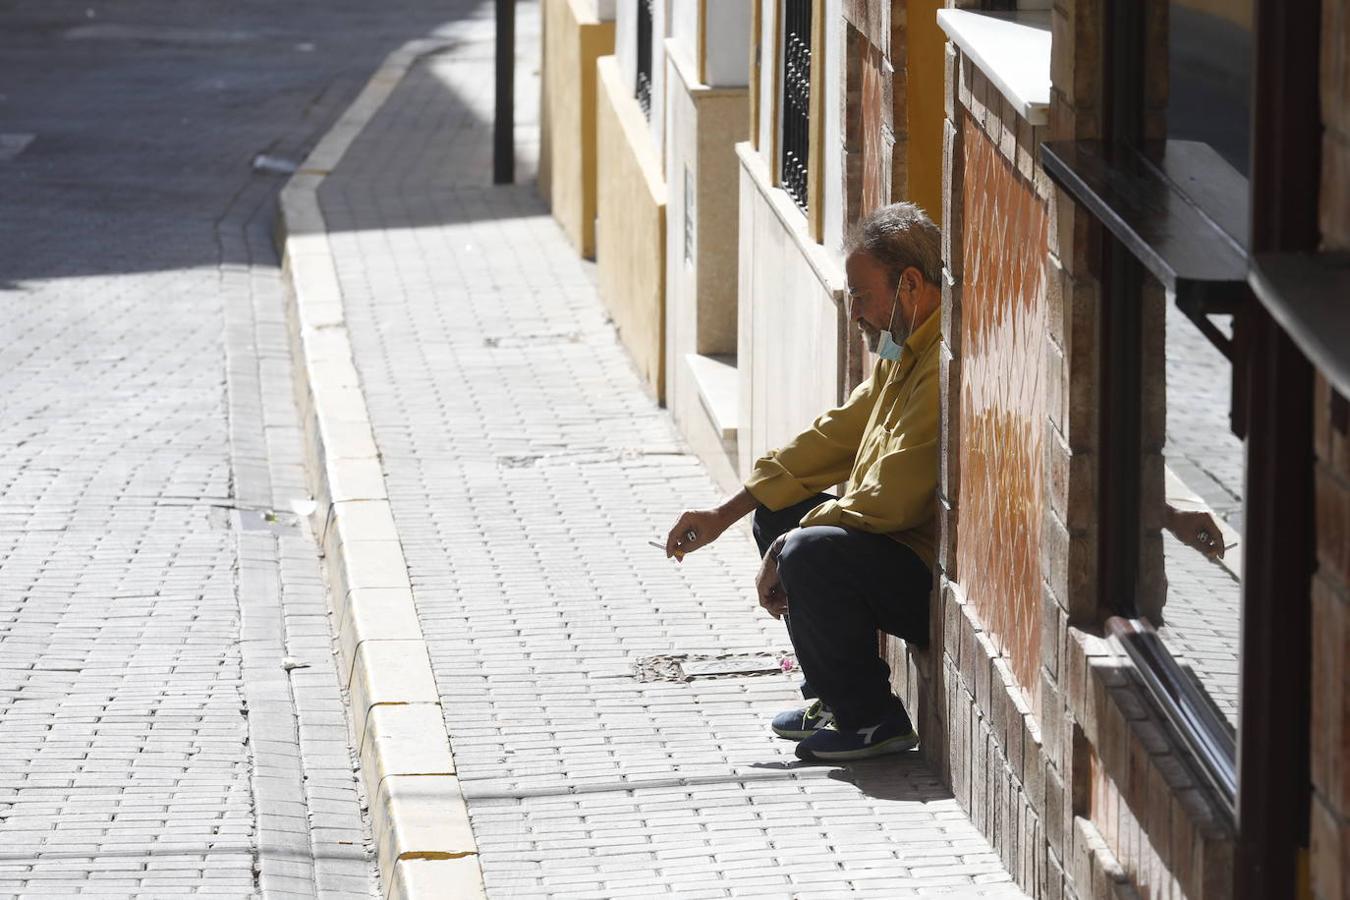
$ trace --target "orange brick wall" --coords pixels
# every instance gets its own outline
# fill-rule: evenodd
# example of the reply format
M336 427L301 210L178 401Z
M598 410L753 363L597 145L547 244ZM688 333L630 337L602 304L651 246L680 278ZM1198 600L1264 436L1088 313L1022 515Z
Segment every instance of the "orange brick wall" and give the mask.
M960 496L957 560L962 585L999 650L1009 657L1014 673L1028 697L1035 697L1039 685L1042 581L1041 561L1044 437L1046 429L1045 366L1047 218L1046 202L968 114L965 126L962 231L964 270L960 344L963 366L961 389Z

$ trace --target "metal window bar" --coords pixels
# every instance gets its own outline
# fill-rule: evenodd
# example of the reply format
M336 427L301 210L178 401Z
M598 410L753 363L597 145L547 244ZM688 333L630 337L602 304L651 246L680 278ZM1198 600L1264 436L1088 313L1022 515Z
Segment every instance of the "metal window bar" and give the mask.
M809 166L812 12L812 0L785 0L782 85L781 185L803 212L807 211L808 202Z
M637 52L635 96L646 117L650 120L651 113L653 28L652 0L637 0Z

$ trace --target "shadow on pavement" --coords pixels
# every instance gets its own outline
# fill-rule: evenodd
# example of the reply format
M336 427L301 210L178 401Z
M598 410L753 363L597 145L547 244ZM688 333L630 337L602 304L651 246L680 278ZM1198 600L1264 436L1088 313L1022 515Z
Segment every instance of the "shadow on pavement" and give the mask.
M356 0L293 0L287 3L129 0L107 5L90 0L8 3L0 18L1 133L34 136L18 153L0 160L0 195L6 198L0 233L6 252L0 264L0 290L47 279L178 270L251 262L245 243L220 238L218 225L243 203L253 204L260 227L271 228L269 208L286 175L253 172L252 161L259 153L300 161L351 102L388 52L448 25L450 32L483 16L490 35L492 4L476 0L387 0L376 5ZM458 115L476 116L473 108L442 85L438 103L455 104ZM384 220L379 227L429 224L429 207L416 210L413 221ZM522 16L535 16L533 5L522 4ZM490 166L481 172L483 185L491 180Z

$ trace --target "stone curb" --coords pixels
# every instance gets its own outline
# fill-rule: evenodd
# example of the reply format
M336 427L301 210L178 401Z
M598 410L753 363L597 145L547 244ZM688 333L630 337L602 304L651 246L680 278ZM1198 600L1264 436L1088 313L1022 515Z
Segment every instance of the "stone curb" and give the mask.
M448 41L416 40L389 55L336 125L329 130L281 192L277 239L289 294L287 307L293 355L297 365L297 403L302 416L309 488L317 504L311 520L325 556L332 620L338 632L339 674L351 697L351 714L369 802L385 898L486 897L466 803L459 785L426 644L421 629L344 317L341 292L316 191L419 57L448 48Z

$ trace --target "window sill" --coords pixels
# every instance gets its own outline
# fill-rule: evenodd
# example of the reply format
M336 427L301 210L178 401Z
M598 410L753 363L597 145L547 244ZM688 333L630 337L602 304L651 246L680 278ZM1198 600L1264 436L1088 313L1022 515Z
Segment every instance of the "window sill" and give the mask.
M1049 12L1033 11L998 14L943 8L937 12L938 25L972 62L1000 91L1018 113L1032 125L1047 124L1051 88L1050 67L1051 37Z
M1254 259L1249 278L1250 285L1259 300L1314 366L1342 397L1350 397L1350 308L1345 301L1350 294L1350 253L1291 253L1286 254L1261 254Z
M1109 148L1101 141L1071 142L1048 142L1041 145L1041 162L1048 175L1090 213L1176 298L1176 302L1190 316L1232 312L1247 294L1247 180L1204 143L1169 140L1165 146L1144 153L1128 148Z
M700 402L715 432L724 443L733 441L737 438L740 382L735 356L721 355L706 355L691 353L684 357L697 389Z

